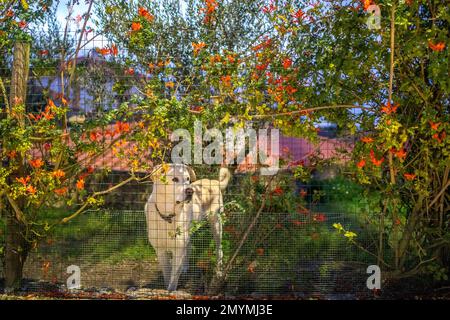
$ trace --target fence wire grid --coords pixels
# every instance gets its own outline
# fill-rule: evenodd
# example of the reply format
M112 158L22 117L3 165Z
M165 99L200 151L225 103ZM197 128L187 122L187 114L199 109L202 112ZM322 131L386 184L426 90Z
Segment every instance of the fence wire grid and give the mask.
M359 297L372 294L366 285L368 265L376 264L376 259L351 245L348 240L336 231L332 224L339 223L358 233L358 242L368 248L374 245L365 218L372 213L369 205L362 196L358 196L361 190L340 173L345 164L327 166L313 169L312 179L305 182L295 178L293 172L285 169L272 180L269 204L265 207L242 243L242 239L260 208L261 190L268 179L252 171L232 169L230 182L223 193L223 235L222 242L225 267L239 248L219 294L233 296L251 295L306 296L313 294ZM146 218L144 207L153 189L153 181L147 180L140 183L130 183L105 196L105 204L101 209L88 211L52 233L31 251L24 268L24 289L45 291L66 290L67 268L72 265L79 266L81 273L81 289L85 290L110 292L115 291L132 293L145 289L156 292L166 288L156 252L148 241ZM101 55L97 49L108 47L110 43L94 39L80 50L77 61L81 71L70 93L70 117L94 117L96 113L113 108L141 93L137 83L145 81L146 76L130 66L126 69ZM198 226L191 236L187 259L178 283L178 290L194 295L206 295L214 274L217 261L214 239L210 226L206 223ZM49 98L57 100L61 92L61 78L58 74L62 67L52 53L34 51L32 53L26 103L27 111L37 113ZM334 125L324 124L319 132L320 142L318 146L305 140L286 136L280 136L280 150L288 154L292 161L301 161L305 155L318 150L330 158L338 156L336 150L355 141L353 136L340 137ZM125 179L128 174L127 167L114 164L113 157L104 155L96 161L96 167L108 166L113 169L106 174L89 180L87 189L102 190ZM194 168L198 178L219 179L219 168L196 164ZM65 207L56 205L48 214L49 218L67 215ZM113 83L124 80L132 84L125 92L118 93ZM0 228L0 240L5 242L5 222L2 216ZM0 71L4 79L8 78L11 65L4 65ZM172 74L183 73L174 67ZM0 278L4 275L0 264ZM48 68L48 73L42 72L42 68ZM293 200L293 195L302 201ZM171 75L166 75L168 82ZM305 167L314 165L306 163Z

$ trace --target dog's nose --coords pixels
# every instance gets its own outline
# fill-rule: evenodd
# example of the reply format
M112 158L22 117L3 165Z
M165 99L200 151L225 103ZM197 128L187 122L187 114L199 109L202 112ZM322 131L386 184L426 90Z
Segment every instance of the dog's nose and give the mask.
M192 196L193 194L193 189L191 188L186 188L185 190L185 194L188 196Z

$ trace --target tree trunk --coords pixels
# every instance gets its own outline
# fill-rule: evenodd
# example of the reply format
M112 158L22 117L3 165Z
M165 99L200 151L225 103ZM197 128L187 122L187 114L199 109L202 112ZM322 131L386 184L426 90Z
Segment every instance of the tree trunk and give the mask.
M5 290L7 293L12 292L20 288L22 277L23 267L29 251L30 244L23 236L24 227L16 218L13 212L9 210L7 213L6 236L5 269Z
M398 250L399 264L397 268L400 272L404 271L405 262L406 262L408 254L407 253L412 237L413 239L413 234L420 220L423 208L422 209L423 201L423 196L419 195L418 199L409 217L402 237L398 246Z
M6 233L5 256L5 291L10 292L16 290L20 287L23 269L24 264L29 251L30 243L24 238L25 225L17 220L15 212L9 204L6 207ZM7 114L10 115L13 107L18 104L25 103L28 77L29 71L30 43L16 43L14 49L14 54L11 83L10 96L10 110L7 110ZM19 155L18 160L19 166L17 170L10 175L9 180L10 185L17 177L24 176L26 171L24 160ZM16 200L20 210L24 210L25 200L20 198ZM24 126L23 118L19 118L19 126Z

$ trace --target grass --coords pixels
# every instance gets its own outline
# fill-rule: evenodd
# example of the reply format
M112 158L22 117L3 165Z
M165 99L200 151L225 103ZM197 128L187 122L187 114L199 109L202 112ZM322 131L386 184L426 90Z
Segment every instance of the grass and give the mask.
M112 211L102 210L100 211L89 211L73 220L69 221L66 225L56 228L51 232L46 240L42 242L38 251L41 254L47 254L58 253L59 258L63 260L75 260L81 257L85 263L117 263L124 260L140 260L155 259L155 254L153 249L149 246L146 235L146 224L143 212L135 211ZM50 223L56 220L63 218L66 214L65 210L57 209L52 209L42 213L40 220Z

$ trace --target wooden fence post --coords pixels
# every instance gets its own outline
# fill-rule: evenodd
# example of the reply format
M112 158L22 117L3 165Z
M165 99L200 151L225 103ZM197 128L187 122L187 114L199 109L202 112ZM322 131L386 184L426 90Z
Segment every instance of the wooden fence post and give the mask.
M15 213L10 205L5 206L6 212L6 230L5 263L5 288L6 292L11 292L19 288L21 283L23 267L29 250L29 244L23 236L24 225L17 220ZM14 47L14 54L10 92L10 110L6 110L10 114L13 107L19 104L26 102L26 96L28 76L29 71L30 47L30 43L16 43ZM20 167L10 177L10 184L17 177L23 176L26 169L24 161L19 155L18 162ZM24 204L23 199L17 199L18 206L22 209ZM24 122L18 125L24 126ZM19 117L22 121L24 117Z

